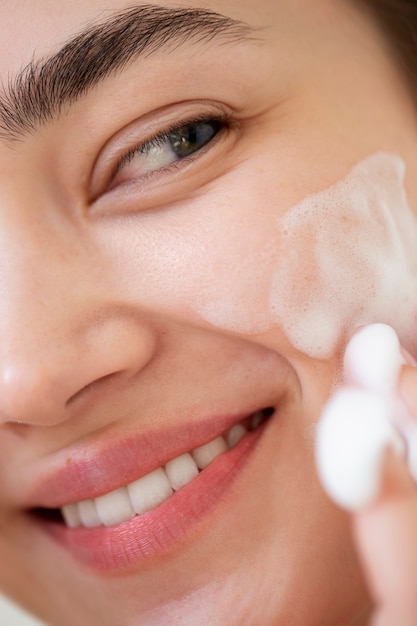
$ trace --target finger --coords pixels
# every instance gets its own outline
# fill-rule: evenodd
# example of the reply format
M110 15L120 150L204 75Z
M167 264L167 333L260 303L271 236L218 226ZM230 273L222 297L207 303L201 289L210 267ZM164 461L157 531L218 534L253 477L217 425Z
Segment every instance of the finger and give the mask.
M405 463L391 452L386 455L381 493L376 502L371 506L354 515L354 525L355 537L371 593L375 600L378 608L375 624L387 626L416 626L417 622L417 490L408 473ZM391 622L386 621L390 617Z

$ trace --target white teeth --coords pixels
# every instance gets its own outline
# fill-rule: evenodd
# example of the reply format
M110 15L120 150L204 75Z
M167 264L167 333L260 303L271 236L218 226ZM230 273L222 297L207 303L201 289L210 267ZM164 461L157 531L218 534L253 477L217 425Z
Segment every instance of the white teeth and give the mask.
M89 499L78 503L79 512L80 518L82 525L88 528L96 527L101 525L101 521L97 513L94 500Z
M135 481L127 486L127 490L134 510L137 514L145 513L160 504L172 495L172 489L164 469L159 468Z
M193 450L192 455L199 469L204 469L218 456L222 453L228 450L227 444L222 436L221 436L208 443Z
M248 432L246 428L241 424L237 424L231 428L228 433L226 439L228 445L230 449L236 446L240 441Z
M195 462L190 454L186 453L174 459L166 464L165 468L170 484L175 491L186 485L198 475L199 471Z
M63 507L62 507L61 511L67 526L70 528L75 528L81 525L81 521L79 513L79 509L77 504L69 504Z
M174 493L189 483L219 455L234 447L249 431L241 424L237 424L228 431L226 438L220 436L208 443L195 449L190 453L185 453L165 464L165 468L161 467L155 470L124 487L119 488L99 497L61 507L61 513L68 528L75 528L82 526L89 528L101 526L114 526L129 520L137 514L142 514L154 508L169 498ZM263 421L264 415L261 411L252 416L251 427L255 428Z
M103 524L106 526L112 526L123 522L134 517L135 513L132 507L126 487L122 487L95 499L95 503L98 516Z

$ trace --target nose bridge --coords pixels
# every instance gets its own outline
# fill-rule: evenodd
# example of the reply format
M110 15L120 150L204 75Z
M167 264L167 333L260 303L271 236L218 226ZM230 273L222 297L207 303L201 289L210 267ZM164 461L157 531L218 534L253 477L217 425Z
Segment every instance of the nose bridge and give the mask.
M74 318L70 315L69 294L71 287L71 265L65 252L65 245L49 227L38 218L28 215L25 220L17 212L12 218L5 211L0 218L0 416L11 421L46 420L56 420L66 394L70 393L71 385L62 386L63 371L69 376L70 363L73 358L70 353L76 334L71 328ZM72 297L72 306L75 314L75 303ZM73 372L72 382L77 385Z
M7 219L2 215L0 206L0 326L3 345L13 342L19 331L23 337L27 333L31 338L30 343L34 342L37 332L45 332L50 313L65 297L65 284L69 283L70 262L69 257L65 252L65 241L46 224L42 224L40 218L36 219L29 217L22 219L19 215L14 219Z
M20 213L1 212L0 206L0 421L22 422L34 425L53 425L67 419L69 400L94 382L119 372L139 367L147 360L152 348L151 338L145 332L136 344L132 341L131 326L123 323L111 307L111 298L104 299L95 285L95 277L89 273L89 267L94 264L91 254L82 246L70 228L62 228L42 215L22 218Z

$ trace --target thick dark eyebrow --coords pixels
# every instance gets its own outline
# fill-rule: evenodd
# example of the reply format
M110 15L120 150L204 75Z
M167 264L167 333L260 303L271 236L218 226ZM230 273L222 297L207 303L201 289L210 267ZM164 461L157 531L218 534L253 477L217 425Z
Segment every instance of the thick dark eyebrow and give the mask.
M142 56L150 56L170 46L179 46L189 42L193 43L210 42L215 39L222 43L237 43L254 37L254 29L244 23L205 9L175 8L147 4L134 7L113 15L105 21L91 25L64 45L60 51L47 59L33 60L15 77L10 79L0 98L0 137L10 141L15 140L58 117L65 107L72 104L83 96L99 82L123 69L131 62Z

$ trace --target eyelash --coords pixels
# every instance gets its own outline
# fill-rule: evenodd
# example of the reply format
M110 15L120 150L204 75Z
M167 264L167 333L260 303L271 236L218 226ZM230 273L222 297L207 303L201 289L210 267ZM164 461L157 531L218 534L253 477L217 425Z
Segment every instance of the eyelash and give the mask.
M121 169L132 161L137 154L148 154L153 147L162 147L169 138L171 134L180 130L188 125L202 123L218 123L220 127L213 137L208 142L191 154L165 167L155 171L154 173L162 171L168 171L172 168L178 168L178 163L189 162L195 160L203 152L206 147L211 145L224 132L231 126L231 118L226 114L218 114L214 115L206 114L205 115L195 116L184 120L180 123L176 122L166 128L163 132L157 133L145 141L137 144L119 157L110 175L110 181L113 181Z

